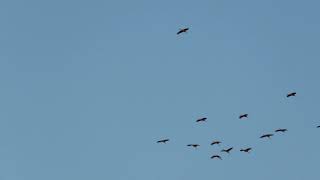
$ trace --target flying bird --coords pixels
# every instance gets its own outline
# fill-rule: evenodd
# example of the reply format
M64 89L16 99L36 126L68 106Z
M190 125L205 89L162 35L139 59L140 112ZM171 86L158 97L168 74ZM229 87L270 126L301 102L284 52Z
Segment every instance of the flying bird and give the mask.
M319 128L320 128L320 124L319 126L316 127Z
M251 153L249 152L253 149L251 148L245 148L247 149L243 149L239 150L242 152Z
M211 159L217 158L221 160L223 159L218 155L214 155L210 157L212 158Z
M218 145L222 142L218 141L214 141L210 144L213 145L218 144Z
M182 28L184 29L180 29L177 33L177 35L182 34L180 33L185 33L190 29L188 28Z
M196 122L205 122L207 118L204 117L204 118L197 119Z
M157 143L167 143L165 142L169 141L169 139L165 139L157 141Z
M263 135L259 138L271 138L272 135L273 137L273 134L266 134L264 135Z
M201 145L197 144L189 144L186 146L190 146L196 148Z
M296 96L296 92L292 92L292 93L287 94L287 98L291 97L292 96Z
M278 129L274 131L277 132L283 132L283 133L287 131L287 129Z
M243 114L239 116L239 119L246 118L248 118L248 114Z
M230 153L230 151L234 148L232 147L228 149L224 149L220 151L223 152Z

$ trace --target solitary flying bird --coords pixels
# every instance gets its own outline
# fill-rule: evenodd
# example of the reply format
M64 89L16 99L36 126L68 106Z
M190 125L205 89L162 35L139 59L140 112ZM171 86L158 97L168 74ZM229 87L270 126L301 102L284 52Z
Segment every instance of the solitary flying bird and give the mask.
M220 151L223 152L230 153L230 151L234 148L232 147L228 149L224 149Z
M317 126L317 128L320 128L320 126Z
M248 118L248 114L243 114L239 116L239 119L246 118Z
M272 134L267 134L263 135L259 138L267 138L265 137L270 138L272 138L270 137L274 135Z
M211 159L217 158L221 160L223 159L218 155L214 155L210 157L212 158Z
M207 118L204 117L204 118L197 119L196 122L205 122Z
M180 29L177 33L177 35L182 34L180 33L185 33L190 29L188 28L182 28L184 29Z
M288 130L286 129L279 129L275 130L275 132L286 132Z
M296 96L296 92L292 92L292 93L287 94L287 98L292 96Z
M245 148L247 149L242 149L239 151L249 153L250 150L251 152L252 148Z
M191 146L195 148L196 148L201 145L197 144L189 144L186 146Z
M167 143L165 142L169 141L169 139L165 139L157 141L157 143Z
M218 141L214 141L210 144L213 145L218 144L218 145L222 142Z

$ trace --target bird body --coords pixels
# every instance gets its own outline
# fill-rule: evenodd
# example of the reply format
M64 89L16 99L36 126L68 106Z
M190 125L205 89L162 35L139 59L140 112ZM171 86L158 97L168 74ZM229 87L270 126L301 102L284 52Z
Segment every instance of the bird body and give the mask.
M251 148L245 148L247 149L242 149L239 151L248 153L253 149Z
M239 119L246 118L248 118L248 114L243 114L239 116Z
M157 141L157 143L167 143L165 142L169 141L169 139L165 139Z
M217 158L221 160L223 159L218 155L214 155L210 157L212 158L211 159Z
M188 28L182 28L184 29L180 29L177 33L177 35L182 34L180 33L185 33L190 29Z
M316 127L319 128L320 128L320 124L319 126Z
M283 133L287 131L287 129L278 129L274 131L277 132L283 132Z
M229 152L234 148L232 147L230 148L221 150L221 152L231 153Z
M205 122L207 118L204 117L204 118L197 119L196 122Z
M291 92L293 93L288 93L287 95L287 99L288 98L292 96L296 96L296 92Z
M261 138L271 138L272 135L273 137L273 134L265 134L260 137Z

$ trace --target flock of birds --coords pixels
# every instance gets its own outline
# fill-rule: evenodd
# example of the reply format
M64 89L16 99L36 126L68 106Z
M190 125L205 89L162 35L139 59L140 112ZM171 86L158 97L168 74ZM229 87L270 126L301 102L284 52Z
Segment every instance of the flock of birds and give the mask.
M230 147L226 149L222 149L220 152L229 154L234 148L235 147ZM269 134L264 134L260 136L261 139L266 138L270 139L274 134L272 133L267 133ZM240 149L240 152L249 153L252 151L252 147L247 147L249 148ZM178 31L177 34L178 35L182 33L187 33L189 29L190 28L183 28ZM273 132L278 133L284 133L289 130L282 128L284 129L277 129ZM290 93L289 93L285 96L288 98L296 96L297 93L296 92L292 92ZM207 118L205 117L204 117L196 120L196 123L206 122ZM218 159L222 160L221 156L217 154L215 154L211 156L211 159ZM161 143L165 144L171 139L160 139L162 140L158 140L157 143ZM213 142L209 145L219 145L223 142L219 141L215 140L216 141L211 141ZM201 145L197 144L188 144L187 146L190 147L197 148ZM239 117L239 119L248 118L248 114L241 114ZM316 127L320 129L320 125Z

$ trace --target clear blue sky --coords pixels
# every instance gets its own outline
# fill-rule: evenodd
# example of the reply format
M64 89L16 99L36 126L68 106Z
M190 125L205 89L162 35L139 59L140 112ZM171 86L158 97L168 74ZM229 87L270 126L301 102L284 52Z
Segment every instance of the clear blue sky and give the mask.
M159 1L143 0L128 1L114 0L57 0L53 1L33 0L1 0L0 8L0 180L170 180L217 179L225 180L242 179L254 180L287 179L293 180L317 179L319 175L320 130L314 127L319 126L320 89L319 80L320 2L316 0L301 1L297 0L224 0L180 1L164 0ZM211 160L210 156L231 145L237 149L228 156L222 155L223 161ZM277 135L270 140L260 140L259 135L273 131L278 128L288 128L288 133ZM252 153L248 155L239 152L240 147L253 147ZM177 36L177 29L190 26L190 32ZM223 143L219 148L208 145L215 139L220 139ZM156 144L157 139L170 138L170 142L165 145ZM208 123L196 124L195 120L200 117L208 117ZM190 143L197 143L201 145L197 151L185 146ZM297 90L297 97L286 99L286 93ZM237 119L240 113L249 113L249 120Z

